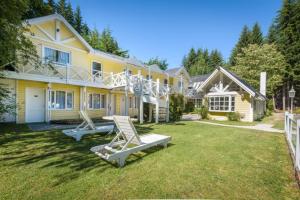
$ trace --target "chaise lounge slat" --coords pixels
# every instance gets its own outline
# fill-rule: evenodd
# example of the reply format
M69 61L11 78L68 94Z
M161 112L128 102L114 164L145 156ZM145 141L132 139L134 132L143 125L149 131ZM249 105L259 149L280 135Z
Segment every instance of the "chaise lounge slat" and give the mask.
M110 161L116 161L120 167L123 167L126 159L130 154L150 148L154 146L160 146L167 147L168 142L172 139L170 138L172 137L153 133L140 136L138 135L136 130L132 122L128 116L114 116L113 118L119 131L114 139L108 144L101 145L93 147L90 150L103 159ZM129 144L133 144L133 147L128 147Z

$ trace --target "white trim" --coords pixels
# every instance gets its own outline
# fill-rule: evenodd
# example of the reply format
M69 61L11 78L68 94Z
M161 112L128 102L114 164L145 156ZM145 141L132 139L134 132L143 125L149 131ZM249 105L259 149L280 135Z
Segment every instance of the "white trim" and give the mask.
M74 93L76 93L72 90L58 90L60 89L55 90L51 89L51 92L54 92L54 100L55 106L53 109L52 104L52 99L50 99L50 110L53 111L70 111L74 110L75 105L74 102ZM64 109L56 108L56 93L57 91L61 92L65 92L65 107ZM72 108L67 108L67 94L70 93L72 94ZM51 95L52 97L52 94Z
M235 112L236 110L236 96L234 95L219 95L217 96L208 96L208 108L209 112ZM224 104L225 102L225 97L228 97L228 110L219 110L211 109L210 101L210 97L211 98L213 97L215 97L213 98L219 97L219 102L221 102L220 99L222 96L224 99ZM232 97L234 97L234 110L232 110ZM225 104L222 106L225 107ZM220 108L220 105L219 106Z
M60 21L59 20L55 20L55 39L56 41L60 41L60 32L61 32L60 25ZM59 31L57 31L58 29Z
M59 49L55 47L50 47L46 45L42 45L43 50L42 51L42 58L44 63L45 57L45 48L51 49L57 51L58 51L69 54L69 62L65 65L62 63L54 62L52 61L54 64L59 66L60 67L70 67L72 66L71 57L71 51L66 51Z
M206 96L215 96L230 95L237 95L238 93L234 91L230 92L211 92L206 94Z
M62 43L67 43L75 41L77 39L74 37L69 37L71 38L66 38L66 39L59 41Z
M39 30L43 33L50 39L53 41L55 41L55 37L54 39L51 35L38 25L35 25L37 28Z

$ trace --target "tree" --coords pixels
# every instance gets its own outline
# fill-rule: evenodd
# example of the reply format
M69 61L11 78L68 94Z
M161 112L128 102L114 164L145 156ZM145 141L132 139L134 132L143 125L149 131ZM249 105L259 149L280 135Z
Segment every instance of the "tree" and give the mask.
M66 1L64 0L59 0L56 7L56 11L64 17L66 18L66 6L67 8Z
M75 22L74 23L74 18L72 6L70 2L69 1L65 9L65 17L68 22L73 26L74 26Z
M251 44L255 44L262 45L263 43L263 35L261 31L261 29L258 23L256 22L253 27L251 33L250 38L250 42Z
M154 64L158 65L161 70L166 70L168 66L167 60L165 59L161 59L157 57L153 58L149 58L151 59L146 63L144 64L150 65L154 65Z
M48 0L47 4L49 8L51 14L54 14L56 11L56 4L54 0Z
M278 40L277 35L277 31L276 26L273 22L269 28L268 33L266 38L266 42L270 44L274 43Z
M211 70L209 71L213 71L216 67L224 65L223 64L223 58L221 53L217 50L213 50L213 52L212 50L209 56L209 60L208 65Z
M236 65L231 69L244 80L258 90L259 88L260 76L260 72L267 72L267 96L272 98L275 107L275 94L278 87L282 85L283 79L284 67L286 64L284 57L277 49L276 44L264 44L260 46L256 44L252 44L247 47L242 49L242 53L238 54L236 58Z
M82 27L83 29L83 24L82 20L81 11L79 6L77 6L74 14L74 27L77 32L81 34L83 33Z
M240 53L242 52L242 48L247 47L251 42L251 32L247 26L244 26L239 39L238 42L233 49L230 57L229 60L230 65L233 66L236 64L236 56Z
M26 8L25 12L23 11L17 11L23 13L22 15L22 19L28 19L32 18L39 17L51 14L51 8L42 0L28 0L26 4ZM1 4L3 4L2 2Z
M195 63L197 55L195 49L193 48L191 48L187 56L184 56L183 61L183 65L188 72L190 71L191 66Z
M30 62L37 61L32 64L36 64L38 68L38 58L35 47L32 43L24 34L29 32L26 22L25 24L22 19L26 14L29 14L25 12L32 9L31 5L27 1L13 0L2 0L0 8L0 66L1 70L6 67L22 65L26 65ZM9 92L0 84L0 115L7 112L11 112L12 105L7 104L7 100L9 99ZM4 75L0 72L0 76L2 79Z
M122 57L128 57L128 52L127 50L123 50L119 47L118 43L113 37L109 28L105 28L101 34L99 43L100 47L99 49L105 52L111 53Z
M100 44L100 34L96 28L92 29L94 30L91 30L89 34L87 34L85 38L88 43L94 48L97 49L101 49Z

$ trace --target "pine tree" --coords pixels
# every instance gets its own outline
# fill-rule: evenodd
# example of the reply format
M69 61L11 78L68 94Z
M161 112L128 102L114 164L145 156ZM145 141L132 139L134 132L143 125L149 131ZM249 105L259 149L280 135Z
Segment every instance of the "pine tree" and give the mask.
M82 20L81 11L79 6L77 6L74 14L74 27L77 32L81 34L83 33L82 27L83 29L83 24Z
M144 64L150 65L154 65L154 64L158 66L160 66L158 67L162 70L166 70L168 66L167 60L165 59L161 59L157 57L153 58L150 58L148 62L147 62Z
M235 65L236 61L236 56L240 53L242 53L242 48L247 47L251 42L251 32L247 26L244 26L239 39L238 42L232 51L229 61L230 65L233 66Z
M190 51L187 56L186 59L183 60L183 65L186 69L189 73L191 69L190 70L191 66L196 62L197 55L196 52L194 48L191 48Z
M277 35L277 31L276 26L273 22L269 28L266 40L267 43L270 44L274 43L278 40Z
M65 17L68 22L73 26L74 26L74 18L72 6L70 2L68 2L68 3L65 10Z
M100 34L96 28L94 28L94 29L90 31L90 32L85 39L87 40L87 41L93 48L101 50L99 49L101 49L100 44Z
M213 71L216 67L224 65L223 64L223 58L221 53L217 50L212 50L209 57L209 65L210 71Z
M59 0L57 4L57 12L62 15L62 16L66 18L66 6L67 8L66 1L64 0Z
M39 17L51 14L51 8L42 0L28 0L26 12L23 14L22 19L28 19L32 18Z
M261 31L261 29L258 23L256 22L253 27L252 30L250 37L250 42L251 44L255 44L262 45L263 43L263 35Z
M54 0L48 0L47 4L52 15L53 14L56 12L56 4Z

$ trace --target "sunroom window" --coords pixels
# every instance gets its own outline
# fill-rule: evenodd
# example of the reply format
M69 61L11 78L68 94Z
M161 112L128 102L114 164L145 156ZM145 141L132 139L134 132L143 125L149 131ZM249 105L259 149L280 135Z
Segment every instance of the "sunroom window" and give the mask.
M230 112L235 110L235 97L233 96L213 96L209 97L209 111L227 112Z
M44 49L44 57L46 61L49 61L57 64L64 65L70 64L70 53L64 52L57 50L46 47Z

